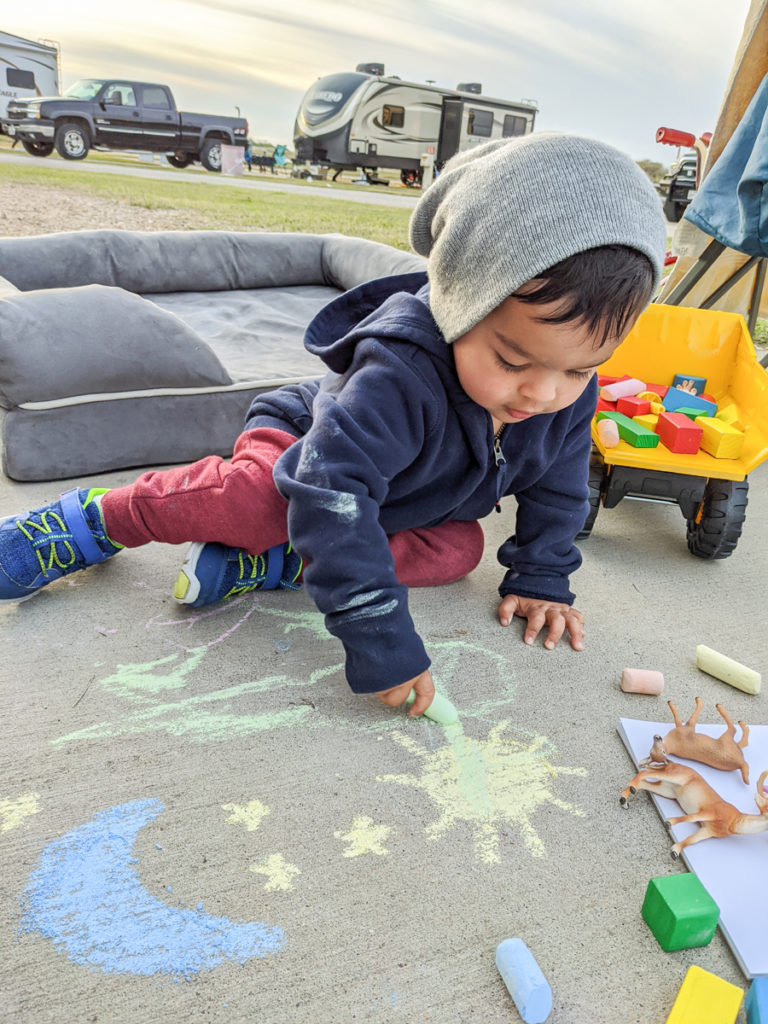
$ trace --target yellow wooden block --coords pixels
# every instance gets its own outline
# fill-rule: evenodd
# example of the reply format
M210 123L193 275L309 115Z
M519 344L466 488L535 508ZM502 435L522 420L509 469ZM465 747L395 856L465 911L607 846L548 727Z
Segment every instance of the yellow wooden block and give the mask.
M666 1024L734 1024L744 995L742 989L725 981L717 976L692 964L688 970L667 1020Z
M639 393L637 397L642 400L648 401L654 403L661 403L661 398L656 392L650 391L644 391Z
M661 414L664 410L664 405L660 402L651 402L651 413L657 416Z
M718 407L716 418L731 425L736 429L743 431L744 427L738 407L735 403L731 402Z
M731 459L736 459L740 457L744 441L744 433L727 422L716 417L698 416L694 422L701 427L703 432L699 448L716 458Z
M633 421L655 432L659 416L657 415L650 413L633 417Z

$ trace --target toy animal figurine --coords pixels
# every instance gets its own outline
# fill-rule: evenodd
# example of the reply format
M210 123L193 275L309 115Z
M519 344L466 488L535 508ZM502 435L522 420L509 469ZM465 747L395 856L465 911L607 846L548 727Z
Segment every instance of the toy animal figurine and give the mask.
M768 831L768 797L763 788L768 772L764 771L758 780L755 798L760 814L741 813L736 807L722 799L693 768L671 761L658 766L642 768L622 792L620 802L623 807L628 807L629 796L641 789L676 800L686 813L680 816L667 819L666 824L670 826L687 822L700 824L700 828L690 836L672 846L672 856L676 861L685 847L709 838L719 838L735 834L753 834Z
M749 728L742 720L737 723L741 728L742 733L738 744L734 739L736 729L722 705L717 703L716 709L725 721L728 729L716 739L696 732L696 724L703 705L703 700L697 696L695 710L687 722L682 724L676 707L672 701L668 702L676 726L663 738L656 735L648 758L640 762L639 767L644 768L651 764L668 763L669 754L700 762L723 771L740 770L744 783L749 785L749 767L744 757L743 750L748 744Z

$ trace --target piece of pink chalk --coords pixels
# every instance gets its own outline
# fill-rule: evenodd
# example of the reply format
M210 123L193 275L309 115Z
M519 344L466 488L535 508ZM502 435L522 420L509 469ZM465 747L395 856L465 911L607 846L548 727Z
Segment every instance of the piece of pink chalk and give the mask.
M660 671L626 668L622 671L620 687L623 691L656 695L663 691L664 683L663 675Z
M618 427L615 421L611 419L602 419L597 424L597 433L603 445L607 448L615 447L619 444L620 438Z
M646 390L646 384L638 379L634 378L617 381L609 385L603 386L600 390L600 396L606 400L615 401L622 397L636 395Z

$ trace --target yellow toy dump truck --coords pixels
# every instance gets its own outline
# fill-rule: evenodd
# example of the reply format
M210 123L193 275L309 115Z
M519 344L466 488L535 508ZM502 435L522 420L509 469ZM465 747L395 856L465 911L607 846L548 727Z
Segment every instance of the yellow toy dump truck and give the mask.
M699 419L695 410L681 409L691 422L711 431L727 429L738 453L711 445L688 454L676 451L655 438L644 435L648 447L640 447L624 420L609 410L608 417L623 425L619 444L607 447L598 431L598 420L606 418L606 402L600 402L592 426L593 450L590 465L590 509L579 539L590 535L600 507L611 509L625 496L678 504L687 522L687 545L693 555L710 560L728 557L736 547L744 523L748 489L747 475L768 456L768 373L759 363L744 319L737 314L653 303L641 316L631 333L601 370L601 379L632 377L643 381L652 399L655 386L660 393L677 381L690 388L690 381L700 377L703 395L717 403ZM663 414L665 426L670 416L654 402L650 418L630 419L631 423L658 432L653 416ZM676 388L667 400L670 405L682 403Z

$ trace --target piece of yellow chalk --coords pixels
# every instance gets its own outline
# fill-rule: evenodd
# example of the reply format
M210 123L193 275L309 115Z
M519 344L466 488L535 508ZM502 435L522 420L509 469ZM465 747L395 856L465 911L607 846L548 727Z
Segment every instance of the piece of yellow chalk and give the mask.
M656 695L662 693L664 686L664 678L662 672L651 670L625 668L622 672L620 686L623 691Z
M704 645L698 645L696 649L696 664L699 669L744 692L754 695L759 694L761 687L761 674L723 655Z

